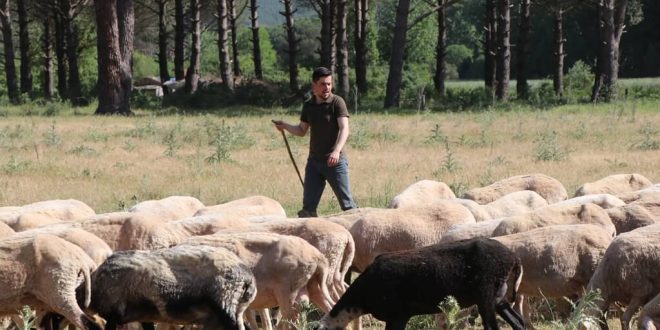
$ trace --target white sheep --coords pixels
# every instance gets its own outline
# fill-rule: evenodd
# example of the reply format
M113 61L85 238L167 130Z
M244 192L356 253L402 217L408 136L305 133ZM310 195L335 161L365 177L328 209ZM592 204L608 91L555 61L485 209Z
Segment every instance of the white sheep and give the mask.
M399 194L393 198L388 207L391 208L405 208L423 206L431 204L440 199L455 198L455 195L448 185L442 182L430 180L421 180L409 186Z
M574 196L581 196L591 194L596 194L605 193L615 195L640 190L652 186L653 184L649 179L640 174L633 173L631 174L619 174L611 175L593 182L586 183L577 189Z
M565 188L559 181L549 176L542 174L529 174L510 177L496 182L488 186L472 189L462 195L461 198L470 199L475 201L480 204L486 204L492 202L505 195L516 191L527 190L534 191L544 198L550 204L565 200L568 196Z

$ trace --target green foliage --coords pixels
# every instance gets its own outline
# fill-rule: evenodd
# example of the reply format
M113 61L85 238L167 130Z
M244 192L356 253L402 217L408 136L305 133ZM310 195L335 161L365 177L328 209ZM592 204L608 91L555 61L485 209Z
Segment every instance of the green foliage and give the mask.
M45 140L45 144L50 147L54 147L58 146L62 143L62 139L60 135L57 133L56 128L56 123L57 122L53 121L49 130L43 135Z
M473 54L473 50L466 45L460 44L455 44L447 46L446 51L446 58L445 58L447 69L447 79L459 79L459 74L458 69L464 62L468 61L472 58Z
M283 75L281 70L277 65L277 54L274 48L267 28L259 28L259 43L261 55L261 64L264 75L266 77L271 81L279 81ZM252 53L252 30L248 28L239 28L238 33L238 44L241 51L239 57L242 73L244 76L249 78L254 77L254 63Z
M411 26L407 33L407 40L405 56L405 63L413 64L434 63L437 34L437 24L433 14ZM396 9L399 1L388 0L380 2L376 7L375 19L378 25L378 47L381 51L381 60L385 63L389 62L392 47L400 47L400 45L393 45L392 40L396 17ZM422 0L411 0L411 12L408 18L409 24L431 9L428 3Z
M22 172L30 168L31 166L31 162L29 161L22 161L18 159L13 155L11 155L11 156L7 163L5 163L2 167L3 172L8 175Z
M426 138L425 143L430 144L443 143L446 145L448 141L448 136L444 134L439 124L436 124L434 128L431 131L431 135Z
M464 328L464 322L467 321L467 317L461 315L461 309L456 299L452 296L447 296L438 306L442 312L444 317L445 325L445 330L456 330Z
M80 145L77 145L67 152L67 153L72 154L79 156L85 156L89 157L98 155L97 151L91 147L87 146L83 144L78 144Z
M159 70L159 66L157 62L154 58L142 53L137 49L133 54L133 78L136 79L144 77L149 77L151 76L156 77L160 77Z
M566 96L575 100L588 100L590 97L592 85L593 85L594 77L590 67L582 61L576 61L565 76L564 79Z
M441 173L454 173L460 171L462 168L461 164L455 156L454 151L450 148L450 144L447 140L445 143L445 154L442 161L440 169L436 171L435 176L439 177Z
M213 164L231 160L231 151L235 149L246 148L253 145L254 141L246 135L246 128L241 125L232 126L226 125L223 120L219 125L209 120L206 124L206 131L209 138L209 144L213 149L212 154L206 158L206 161Z
M565 160L568 155L568 151L560 146L559 141L559 134L556 131L540 133L538 137L535 140L535 147L534 156L537 161L558 161Z
M638 131L642 136L642 140L639 142L634 144L634 148L642 150L660 150L660 140L656 140L655 136L656 137L660 131L652 126L651 123L647 123Z
M31 330L35 325L36 320L35 317L34 313L29 306L25 305L25 307L24 305L20 311L20 312L19 316L22 321L22 328L19 328L19 330Z

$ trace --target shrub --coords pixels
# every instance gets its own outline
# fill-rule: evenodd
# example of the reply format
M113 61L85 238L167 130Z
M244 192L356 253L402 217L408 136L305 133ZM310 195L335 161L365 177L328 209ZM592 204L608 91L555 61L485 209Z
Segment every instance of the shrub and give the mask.
M578 60L572 66L564 77L564 84L566 96L575 101L584 100L590 99L591 89L594 79L594 75L591 70L591 67L582 61Z

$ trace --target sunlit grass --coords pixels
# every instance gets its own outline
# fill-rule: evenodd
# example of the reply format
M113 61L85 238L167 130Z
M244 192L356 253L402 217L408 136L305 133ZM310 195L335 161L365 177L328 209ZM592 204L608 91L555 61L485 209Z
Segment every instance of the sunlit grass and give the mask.
M151 116L140 110L135 117L100 117L87 114L49 117L35 116L7 116L0 122L0 205L20 205L40 200L74 198L86 202L98 212L114 211L138 201L174 195L193 195L209 205L251 195L265 195L280 201L290 215L294 215L301 203L302 191L281 136L270 123L270 118L281 118L290 122L298 122L298 114L287 109L245 109L254 115L234 116L208 115L180 116ZM560 180L571 194L583 183L617 173L640 173L655 182L660 182L660 153L651 147L660 140L656 132L660 124L659 102L643 101L604 105L564 106L546 111L520 107L512 111L492 111L449 113L420 112L415 114L356 114L351 117L352 136L347 147L353 192L360 206L385 207L396 194L420 179L433 179L448 183L457 193L507 177L527 173L544 173ZM288 136L297 163L303 172L308 148L307 138ZM338 212L338 206L328 187L318 211L322 214ZM543 150L562 150L562 157L538 158L538 151ZM541 136L553 136L551 140L540 142Z

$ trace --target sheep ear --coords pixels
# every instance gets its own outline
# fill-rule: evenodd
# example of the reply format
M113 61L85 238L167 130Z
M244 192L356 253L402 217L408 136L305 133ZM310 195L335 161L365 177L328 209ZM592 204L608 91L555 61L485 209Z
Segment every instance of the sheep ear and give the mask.
M582 204L581 207L579 214L579 218L583 219L589 214L587 214L589 211L587 207L588 204Z

